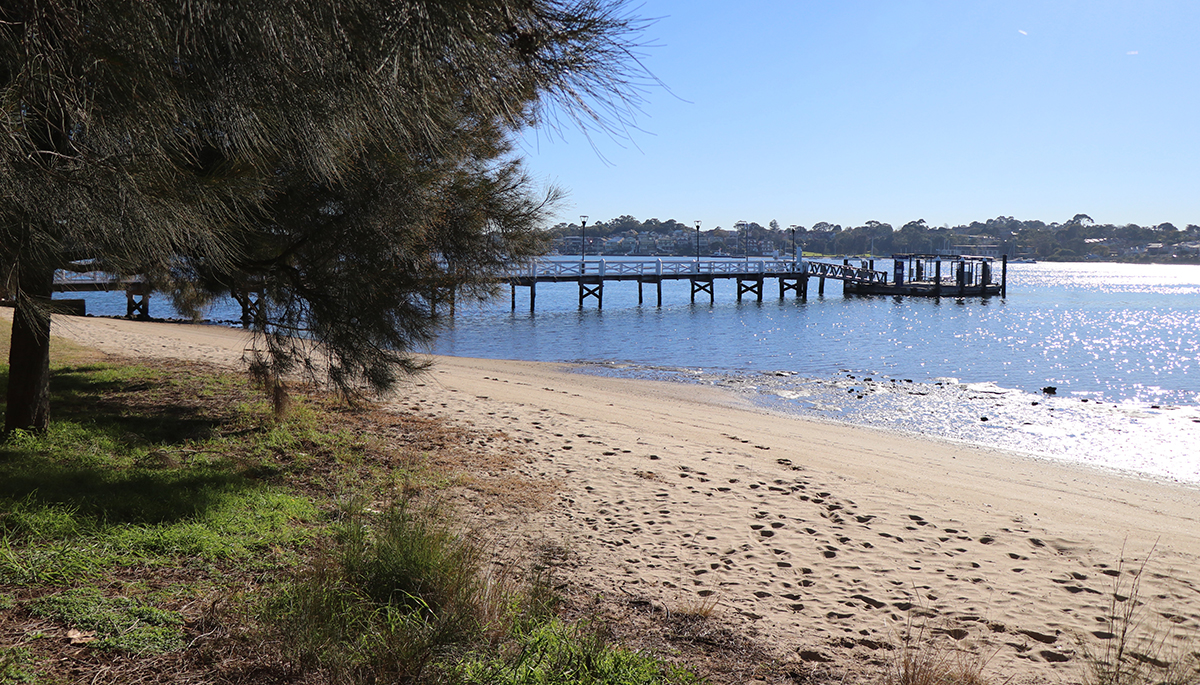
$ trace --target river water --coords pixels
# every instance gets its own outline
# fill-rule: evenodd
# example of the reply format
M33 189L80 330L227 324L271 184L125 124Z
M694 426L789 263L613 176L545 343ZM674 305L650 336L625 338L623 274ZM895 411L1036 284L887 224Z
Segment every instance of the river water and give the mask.
M518 289L516 312L511 310L507 288L500 299L480 306L461 306L431 352L461 356L584 363L584 372L726 387L773 411L993 446L1039 456L1200 484L1200 266L1091 263L1010 265L1006 299L843 297L838 282L829 282L824 297L817 297L815 281L805 302L790 296L780 301L773 279L766 283L763 303L749 298L738 304L734 281L717 281L715 305L706 296L691 305L688 281L663 283L663 308L655 307L654 285L645 285L645 305L637 305L637 283L607 283L603 311L590 298L581 311L575 284L539 284L536 312L530 314L527 288ZM89 294L89 313L123 314L124 295ZM226 306L212 313L214 318L236 318ZM153 305L156 316L165 316L161 297Z

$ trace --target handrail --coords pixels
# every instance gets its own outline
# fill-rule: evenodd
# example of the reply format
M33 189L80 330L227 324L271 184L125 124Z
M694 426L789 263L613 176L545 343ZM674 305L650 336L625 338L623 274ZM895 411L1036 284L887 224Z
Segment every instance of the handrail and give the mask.
M660 259L639 261L611 260L566 261L536 259L501 270L497 275L501 278L578 278L588 276L664 276L761 274L802 273L804 262L800 261L769 259L750 260L666 261Z
M119 285L140 282L141 277L120 277L110 273L99 271L76 272L68 270L57 270L52 281L56 286L67 285L87 285L106 284Z
M849 266L849 265L824 262L811 262L807 263L807 273L811 276L825 277L860 283L887 283L887 272L877 271L866 268Z

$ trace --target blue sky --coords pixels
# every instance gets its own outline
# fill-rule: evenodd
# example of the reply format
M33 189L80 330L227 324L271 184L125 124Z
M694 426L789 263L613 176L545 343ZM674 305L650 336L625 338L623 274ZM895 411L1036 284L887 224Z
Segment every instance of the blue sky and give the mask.
M569 193L553 221L607 220L623 214L729 228L739 220L810 226L820 220L852 227L873 219L898 226L918 218L934 226L1005 216L1062 222L1081 212L1102 223L1200 223L1200 2L1190 1L946 0L809 0L798 2L679 0L646 0L635 12L658 20L646 30L642 63L670 89L651 88L627 141L570 129L530 131L521 142L530 173L540 182L557 184Z

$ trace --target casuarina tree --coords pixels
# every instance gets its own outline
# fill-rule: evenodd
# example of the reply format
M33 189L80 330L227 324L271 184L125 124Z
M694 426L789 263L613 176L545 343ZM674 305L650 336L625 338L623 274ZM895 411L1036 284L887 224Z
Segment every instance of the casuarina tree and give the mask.
M619 131L637 105L646 75L632 52L641 27L619 0L14 0L0 4L0 285L16 302L10 353L6 429L44 429L48 419L48 349L52 276L57 269L99 269L121 275L141 275L187 310L223 293L262 292L261 305L252 323L263 342L253 368L276 377L300 366L327 373L341 388L385 388L414 365L408 353L432 334L438 297L484 294L496 266L537 251L540 224L556 192L537 194L511 150L513 136L525 126L570 124Z

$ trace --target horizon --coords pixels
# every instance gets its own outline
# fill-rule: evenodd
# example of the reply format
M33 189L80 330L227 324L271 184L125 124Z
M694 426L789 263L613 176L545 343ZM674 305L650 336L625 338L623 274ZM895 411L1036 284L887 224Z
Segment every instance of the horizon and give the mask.
M1200 222L1199 171L1200 135L1192 113L1200 110L1200 48L1189 34L1200 18L1200 6L1177 1L965 4L942 0L897 4L879 0L831 4L780 5L759 0L735 10L708 1L648 0L634 8L640 17L656 20L643 32L644 49L636 56L664 86L647 86L635 127L611 135L555 126L527 131L517 143L532 176L542 183L560 185L569 195L546 224L578 222L580 214L604 221L624 215L728 228L738 221L807 226L823 221L848 227L876 220L897 227L922 218L930 227L963 225L1002 216L1060 224L1083 212L1099 224L1182 227Z

